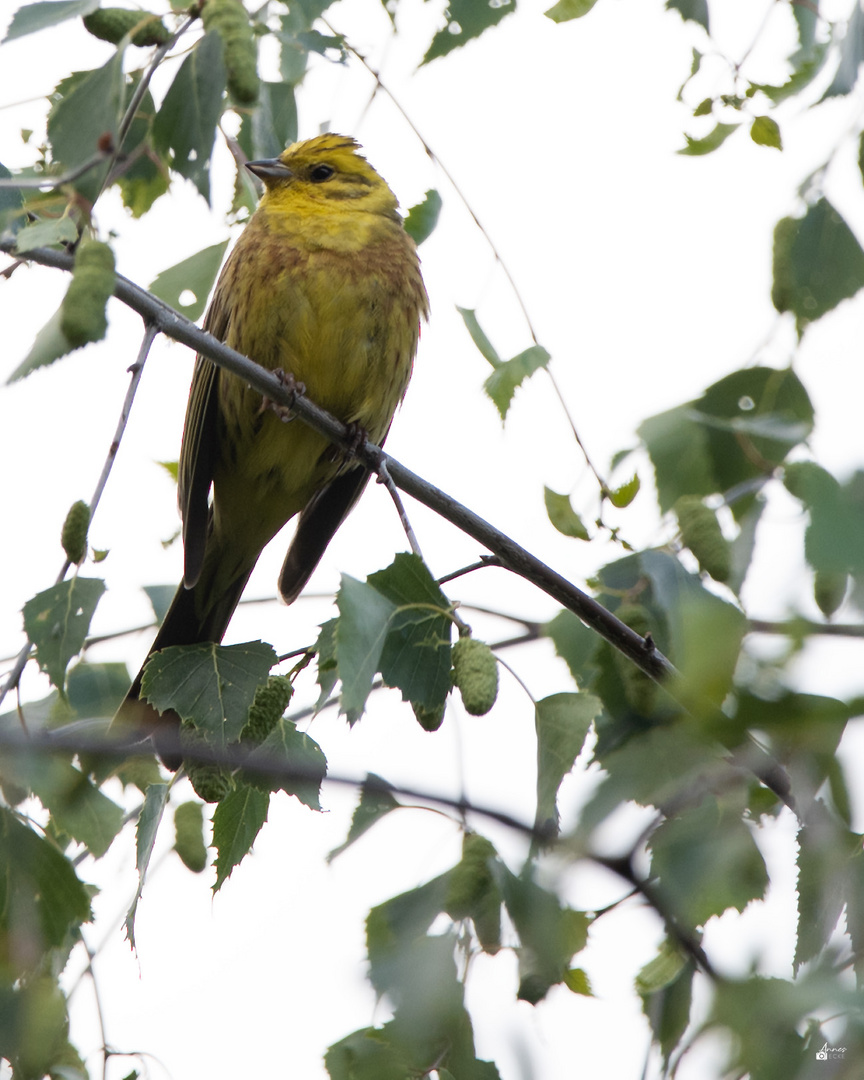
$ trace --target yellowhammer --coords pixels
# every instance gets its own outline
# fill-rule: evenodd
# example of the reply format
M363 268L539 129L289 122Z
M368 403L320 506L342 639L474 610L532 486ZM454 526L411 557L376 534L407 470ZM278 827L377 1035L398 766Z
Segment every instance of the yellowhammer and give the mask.
M264 367L282 370L304 385L310 399L378 443L384 439L409 380L418 341L420 319L428 314L428 301L413 240L405 233L394 193L360 153L356 141L333 133L290 145L278 158L248 163L247 168L263 181L266 191L220 274L203 328ZM335 532L361 494L369 474L301 420L285 423L252 388L199 354L194 370L179 461L179 497L185 553L185 576L148 655L168 646L221 641L261 550L290 518L301 515L279 578L279 593L288 604L301 592ZM160 721L154 709L140 700L140 672L119 714L123 723L152 727Z

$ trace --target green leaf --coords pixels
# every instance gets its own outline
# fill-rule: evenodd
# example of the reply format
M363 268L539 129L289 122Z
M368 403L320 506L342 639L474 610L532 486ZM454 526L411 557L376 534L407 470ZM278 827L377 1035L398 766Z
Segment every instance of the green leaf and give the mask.
M369 773L361 791L360 800L353 814L347 838L343 843L329 852L327 856L327 863L331 862L348 848L376 823L393 810L399 808L401 804L390 792L390 784L375 773Z
M295 797L314 810L321 810L320 799L320 788L327 771L326 757L317 742L305 733L298 731L295 723L282 717L261 745L250 754L249 761L255 770L244 773L244 779L253 786L272 791L281 790ZM292 771L297 775L291 776Z
M798 931L793 970L797 973L802 965L819 955L828 944L836 928L853 883L850 872L858 868L853 862L861 853L861 837L848 831L838 819L831 814L820 799L815 799L808 809L807 821L798 832L797 880L796 887L798 902Z
M831 697L778 690L770 699L742 689L737 695L734 715L727 717L725 727L730 732L739 732L742 739L745 732L755 731L763 741L767 738L772 749L808 788L815 791L829 778L836 767L835 753L851 714L847 703Z
M71 218L64 216L59 218L40 220L21 229L16 236L16 253L22 254L35 248L43 246L49 246L75 242L78 237L78 230Z
M421 62L425 64L436 58L446 55L498 23L505 17L516 10L516 0L500 0L495 5L487 3L478 3L474 0L449 0L445 12L446 26L435 34Z
M822 101L834 96L842 96L850 93L856 86L862 62L864 62L864 12L859 4L854 4L846 28L839 47L840 61L832 82L823 95Z
M587 541L590 536L581 518L572 507L569 496L557 493L544 485L544 498L547 514L552 525L563 535Z
M864 284L864 251L849 226L827 199L822 198L809 207L803 219L785 218L776 225L774 236L772 301L779 312L790 311L795 315L799 336L809 322L815 321L842 302L856 294Z
M62 330L63 311L61 306L39 331L28 354L7 379L7 386L27 376L40 367L47 366L66 355L73 349Z
M754 143L782 150L782 141L779 127L775 120L768 116L759 116L754 119L750 131L750 136Z
M601 640L598 635L579 620L577 616L568 610L562 610L548 623L543 627L543 633L553 641L557 655L566 662L574 679L581 689L591 685L598 672L596 656Z
M697 715L704 703L720 704L730 690L747 624L744 614L737 608L705 589L698 577L687 573L676 558L662 551L648 551L641 554L641 563L652 584L654 598L665 613L670 635L669 650L681 676L676 682L676 696L686 701Z
M710 1033L720 1027L724 1042L729 1048L730 1060L720 1066L724 1075L747 1075L764 1080L788 1080L792 1077L824 1076L823 1063L815 1058L826 1036L816 1029L817 1040L808 1040L798 1032L807 1028L807 1018L815 1015L835 1015L852 1010L857 1014L860 997L845 986L826 967L817 967L794 982L776 978L751 977L747 979L724 978L718 982L706 1028ZM860 1020L844 1041L846 1046L861 1046ZM846 1071L842 1061L828 1063L828 1070L839 1064L838 1077Z
M135 895L125 917L125 928L131 947L135 950L135 920L138 903L141 897L158 830L169 795L169 785L161 782L148 785L136 830L136 868L138 872L138 884Z
M22 37L79 16L88 15L99 6L99 0L39 0L39 2L24 5L17 10L13 16L3 42Z
M190 646L172 646L161 651L151 658L145 667L142 685L143 696L161 712L172 709L185 721L189 721L206 733L211 744L221 750L237 740L244 725L258 686L265 681L277 658L271 646L258 640L228 647L209 643Z
M175 848L181 860L192 872L201 873L207 866L207 854L204 834L203 805L196 801L187 801L176 807L174 814L175 836Z
M4 233L15 234L26 225L25 188L3 187L0 190L0 234ZM0 164L0 178L7 180L12 179L12 174L4 165Z
M404 229L412 238L418 246L426 240L436 227L442 206L442 200L438 190L431 189L426 192L423 201L410 208L404 222Z
M123 825L124 810L106 796L79 770L59 759L32 756L25 762L20 755L4 755L4 759L15 761L18 781L26 783L49 811L54 825L65 834L85 846L94 857L98 858L106 852ZM5 761L1 767L5 771Z
M0 925L9 943L7 957L11 968L18 976L37 966L41 958L50 948L62 948L70 931L91 918L89 893L77 876L71 863L55 846L22 823L7 809L0 806Z
M666 10L677 10L683 19L695 22L702 26L706 32L710 32L709 23L709 14L707 0L666 0Z
M552 985L564 981L573 955L584 948L591 920L586 914L562 906L557 897L533 881L526 870L517 878L502 863L498 862L493 869L509 915L519 936L520 944L517 949L520 982L517 998L536 1004L545 997Z
M275 157L298 138L298 120L294 86L289 82L273 82L261 81L258 104L250 116L252 158L256 160Z
M776 105L798 93L811 83L823 68L830 53L830 40L816 43L805 50L800 50L789 59L793 62L793 71L785 83L779 85L763 84L751 84L751 88L762 93ZM810 14L802 5L795 5L793 10L796 14L800 11Z
M450 874L443 874L420 886L398 895L371 909L366 921L366 942L370 966L369 979L378 995L386 993L394 983L393 969L398 967L410 944L425 933L445 907Z
M493 368L497 368L504 363L492 345L485 333L480 326L474 310L462 308L457 306L457 310L462 317L469 334L483 357L488 361Z
M116 181L121 193L123 204L136 219L142 217L159 197L166 193L170 187L169 163L160 156L152 145L152 129L156 106L148 90L138 108L123 145L123 153L132 158L131 164ZM137 89L138 81L134 76L132 82L127 84L127 108L133 92Z
M538 742L537 757L537 796L536 827L543 831L557 832L558 821L557 794L562 780L571 770L582 749L591 725L602 709L602 701L589 694L559 693L540 700L535 707L535 722Z
M702 790L705 775L716 775L726 760L725 752L708 733L698 729L687 715L663 725L632 734L628 740L609 749L599 743L594 755L607 774L582 810L579 831L590 839L593 830L619 809L622 803L631 800L643 806L653 806L662 812L671 811L679 804L682 791Z
M695 965L682 954L678 945L667 938L661 944L658 954L641 969L636 978L636 989L642 998L643 1010L648 1017L655 1040L659 1043L665 1062L669 1061L672 1052L678 1045L689 1022L692 999L692 987Z
M683 811L662 823L651 836L650 844L652 854L651 873L659 878L659 888L667 909L688 926L701 926L711 917L731 908L742 911L751 900L762 898L769 882L764 862L752 834L735 809L724 808L714 796L706 796L696 808Z
M47 129L54 163L66 170L82 165L93 157L106 137L116 143L125 101L123 62L124 50L119 48L103 67L88 72L76 73L57 87L53 96L54 103L48 116ZM97 197L109 167L107 160L71 182L82 196L92 202Z
M176 586L162 585L143 586L143 590L147 596L154 613L156 623L161 625L164 619L177 591Z
M396 556L390 567L369 576L366 582L396 606L389 623L386 639L381 653L379 669L386 685L400 689L403 699L418 704L426 709L435 709L443 705L451 688L451 605L420 558L412 554L403 553Z
M644 965L637 975L635 981L637 992L641 995L647 995L652 994L664 988L676 980L687 965L687 959L675 942L666 937L661 944L657 955L650 961Z
M734 593L739 594L752 561L755 548L758 525L766 505L765 500L757 499L752 502L750 507L743 516L738 519L739 535L731 542L731 572L726 584Z
M360 718L371 689L374 676L379 669L382 652L397 606L371 585L360 582L347 575L342 575L341 584L336 600L340 615L336 632L337 663L342 686L342 708L351 724Z
M695 421L689 406L680 406L644 420L637 431L646 448L654 466L659 505L662 512L667 512L682 494L707 495L717 489L713 473L707 431Z
M331 1080L403 1080L412 1074L412 1065L402 1047L393 1044L387 1039L382 1030L369 1027L354 1032L328 1047L324 1058L327 1071ZM438 1077L442 1075L439 1068Z
M584 16L593 8L598 0L557 0L559 1L543 13L555 23L561 23Z
M319 697L315 707L318 712L330 697L338 678L338 673L336 655L336 633L339 622L338 617L323 622L315 646L315 650L317 657L317 673L316 680L320 688Z
M23 609L24 625L28 638L35 648L37 662L58 689L64 691L66 670L70 661L83 647L95 609L106 587L102 579L88 579L77 576L39 593L25 604Z
M257 835L267 818L270 798L269 793L246 785L240 785L221 800L215 810L213 820L213 844L218 853L215 863L217 875L212 891L217 892L233 870L250 851Z
M792 370L755 367L732 373L710 386L700 399L645 420L638 430L654 463L660 509L666 513L681 495L723 493L766 477L793 448L805 440L812 430L814 410L805 388ZM753 494L733 500L732 511L739 520L750 510Z
M215 281L228 244L228 239L204 249L161 272L149 285L149 291L195 322L203 313L209 293ZM184 293L191 294L191 298L181 299Z
M726 140L731 135L740 127L739 123L731 124L717 123L709 134L701 138L694 138L685 133L686 146L676 152L686 156L701 156L711 153L720 147Z
M222 40L216 32L204 36L184 61L167 92L154 122L153 133L156 144L162 151L172 151L172 167L181 175L192 181L203 197L210 201L209 165L215 138L215 129L221 113L227 77L222 54Z
M607 492L607 496L614 507L620 509L626 508L633 502L641 487L641 483L638 474L634 473L633 477L628 481L613 490Z
M858 154L858 165L859 173L861 176L862 181L864 181L864 132L863 130L859 137Z
M548 352L542 346L536 345L529 348L497 367L484 383L484 389L498 409L504 422L516 389L537 370L547 366L551 358Z
M570 968L565 973L563 981L564 985L574 993L584 996L592 997L594 996L589 977L583 968Z
M784 472L784 483L788 490L804 504L810 519L805 535L805 556L808 562L817 572L827 573L864 572L864 553L861 542L864 526L864 506L856 496L856 473L846 486L841 486L834 476L814 462L802 461L786 465Z

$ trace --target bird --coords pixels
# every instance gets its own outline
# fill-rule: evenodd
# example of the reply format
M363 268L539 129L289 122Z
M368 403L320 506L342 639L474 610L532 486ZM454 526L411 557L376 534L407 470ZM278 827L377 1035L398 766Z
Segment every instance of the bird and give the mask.
M383 443L410 380L422 321L428 318L429 303L414 242L405 230L394 193L362 154L356 139L331 132L291 144L277 158L246 162L246 168L263 182L264 192L220 274L202 327L237 351L303 389L308 398L375 443ZM362 494L369 473L302 420L290 422L241 379L198 354L193 373L178 464L178 495L184 550L184 576L144 663L165 647L221 641L261 551L290 518L299 517L277 584L281 597L288 605L300 594L339 526ZM141 697L143 664L114 720L122 726L154 732L180 723L171 709L161 714Z

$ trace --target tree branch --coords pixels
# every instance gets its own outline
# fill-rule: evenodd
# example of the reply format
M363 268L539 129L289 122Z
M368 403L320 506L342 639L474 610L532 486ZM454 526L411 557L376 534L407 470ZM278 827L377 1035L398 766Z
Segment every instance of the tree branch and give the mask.
M238 377L271 400L292 408L300 418L339 446L354 454L366 467L378 474L382 461L395 484L483 545L499 559L502 566L527 580L568 609L655 680L666 681L674 672L673 666L653 644L639 636L604 607L495 527L370 443L355 449L356 434L306 397L290 394L273 373L253 362L210 335L150 293L118 273L113 294L166 335L186 345ZM24 257L39 264L68 271L73 268L73 256L46 247L29 250ZM14 255L14 240L0 242L1 250Z

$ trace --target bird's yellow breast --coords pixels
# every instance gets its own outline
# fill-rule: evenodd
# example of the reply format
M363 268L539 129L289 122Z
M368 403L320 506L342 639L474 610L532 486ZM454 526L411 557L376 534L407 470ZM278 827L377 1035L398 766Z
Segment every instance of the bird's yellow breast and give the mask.
M214 320L221 320L227 344L271 370L282 369L304 385L309 398L343 421L363 428L374 442L383 438L410 376L421 315L425 314L426 300L413 245L397 220L381 215L351 211L309 215L273 210L263 205L248 224L223 271L213 302ZM273 531L305 505L313 493L334 476L343 463L325 439L299 420L286 423L271 410L262 410L261 396L236 378L220 373L221 455L214 470L214 502L217 521L255 505L261 532Z

